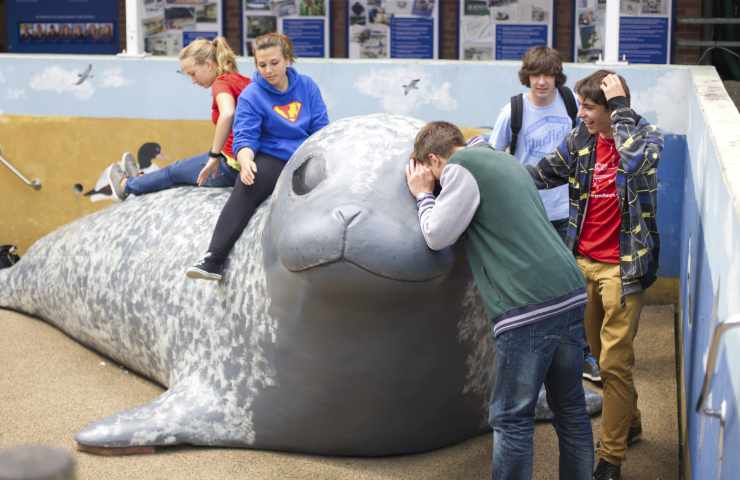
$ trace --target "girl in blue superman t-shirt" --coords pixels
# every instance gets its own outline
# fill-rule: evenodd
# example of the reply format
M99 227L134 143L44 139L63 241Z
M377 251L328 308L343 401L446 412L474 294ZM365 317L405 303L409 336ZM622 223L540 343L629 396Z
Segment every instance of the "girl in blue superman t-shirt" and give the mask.
M252 83L239 95L233 126L233 148L240 171L232 192L219 217L207 252L199 262L187 270L187 277L219 281L222 277L223 266L228 255L257 208L272 192L284 165L303 142L312 134L327 125L329 121L325 105L318 87L312 79L299 73L290 66L295 60L291 41L284 34L268 33L257 38L254 44L256 71L252 78Z

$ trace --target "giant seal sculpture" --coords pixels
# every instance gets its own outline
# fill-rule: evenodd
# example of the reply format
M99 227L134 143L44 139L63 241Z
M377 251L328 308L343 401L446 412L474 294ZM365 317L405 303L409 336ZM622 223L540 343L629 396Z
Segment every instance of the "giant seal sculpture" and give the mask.
M215 220L229 193L225 190L184 187L133 198L60 228L35 243L16 266L0 272L0 305L43 318L83 343L168 388L152 402L92 423L75 436L80 448L98 452L146 452L154 447L181 444L242 447L338 455L372 456L418 452L452 444L487 430L487 405L494 351L490 328L461 252L428 250L419 229L415 203L406 188L403 172L421 122L407 117L379 114L336 121L308 139L287 164L270 199L258 210L234 248L221 283L188 280L183 272L207 246Z

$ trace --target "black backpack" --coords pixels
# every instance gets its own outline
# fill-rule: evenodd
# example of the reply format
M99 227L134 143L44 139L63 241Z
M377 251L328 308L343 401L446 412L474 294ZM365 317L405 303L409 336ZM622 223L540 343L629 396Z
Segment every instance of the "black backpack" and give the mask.
M517 143L518 135L522 127L523 107L523 94L518 94L510 98L511 110L511 142L509 146L509 153L514 156ZM576 127L577 115L577 107L573 93L568 87L560 86L558 90L565 104L567 112L572 121L572 127Z
M13 245L0 245L0 269L7 268L13 265L19 261L20 257L15 253L17 248Z

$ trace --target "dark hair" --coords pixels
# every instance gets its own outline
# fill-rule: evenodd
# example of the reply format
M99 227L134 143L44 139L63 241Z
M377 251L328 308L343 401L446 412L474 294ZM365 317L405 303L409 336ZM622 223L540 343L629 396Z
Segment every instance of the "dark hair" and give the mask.
M539 46L529 48L524 55L522 61L522 66L518 73L520 82L527 87L531 87L529 77L533 75L550 75L555 77L555 82L556 88L564 85L567 78L563 72L562 65L562 59L558 51L549 47Z
M588 99L601 106L609 110L608 103L601 87L601 83L605 77L611 74L615 74L615 72L608 70L599 70L576 82L575 87L576 93L584 99ZM625 92L628 106L630 105L630 91L624 78L620 74L618 76Z
M417 134L414 144L413 158L418 162L422 164L429 164L429 154L433 154L448 159L452 154L455 148L465 146L465 142L464 135L458 127L448 122L442 121L437 121L426 124Z

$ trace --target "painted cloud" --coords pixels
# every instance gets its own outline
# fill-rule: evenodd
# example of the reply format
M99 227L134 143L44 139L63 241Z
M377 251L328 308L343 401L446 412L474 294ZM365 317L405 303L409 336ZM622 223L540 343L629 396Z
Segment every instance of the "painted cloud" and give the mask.
M382 111L389 113L409 115L421 106L431 104L439 110L450 111L457 109L457 101L451 96L451 86L449 82L436 83L429 75L425 75L422 70L413 68L389 68L380 70L373 70L366 76L357 81L355 86L361 93L371 97L377 98L382 101ZM420 79L415 88L409 90L407 95L404 94L404 85L408 85L413 79Z
M24 99L26 98L26 94L24 89L20 88L9 88L6 93L6 99L11 100L19 100Z
M689 84L687 74L683 71L677 71L668 73L657 78L654 82L654 86L648 89L632 93L632 104L637 111L642 113L655 112L655 123L664 133L681 134L687 134L687 128L688 106L686 101L676 101L676 98L684 98L688 95Z
M118 88L123 87L129 85L133 82L123 77L122 73L122 69L118 67L113 67L115 68L110 68L103 71L101 77L99 84L100 88Z
M42 91L49 91L61 94L71 93L80 100L87 100L92 97L95 91L90 82L85 82L79 85L75 85L78 79L78 71L66 70L58 66L52 66L45 69L40 73L33 75L30 82L30 86L33 90Z

